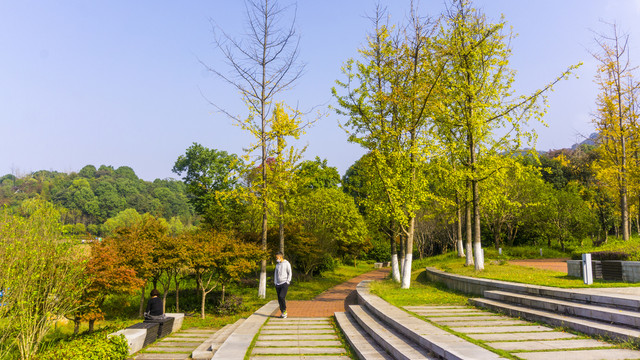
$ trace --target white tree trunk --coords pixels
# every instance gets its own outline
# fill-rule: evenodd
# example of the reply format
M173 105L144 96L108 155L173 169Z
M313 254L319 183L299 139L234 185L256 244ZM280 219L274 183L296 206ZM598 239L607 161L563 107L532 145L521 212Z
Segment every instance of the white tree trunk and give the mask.
M460 237L457 241L457 247L458 257L462 258L465 257L464 243L462 239Z
M475 270L480 271L480 270L484 270L484 256L482 247L480 242L474 242L473 246L473 250L475 263Z
M411 276L412 255L411 253L407 253L404 262L404 269L402 279L401 288L406 289L410 288Z
M258 297L264 299L266 296L266 260L264 259L263 258L261 266L261 270L259 284L259 288Z
M392 278L394 282L400 283L401 280L399 266L397 253L393 253L391 258L392 274Z

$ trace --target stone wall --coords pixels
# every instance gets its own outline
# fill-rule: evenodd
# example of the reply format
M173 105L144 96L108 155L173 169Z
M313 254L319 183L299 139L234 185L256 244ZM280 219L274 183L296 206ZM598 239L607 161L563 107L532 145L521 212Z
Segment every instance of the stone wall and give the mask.
M624 282L636 283L640 282L640 261L621 261L622 269L622 276ZM582 278L582 261L578 260L567 260L568 275L573 277ZM593 261L592 269L596 269L597 264L594 263L600 263L600 261ZM602 276L598 276L594 273L594 278L602 278Z

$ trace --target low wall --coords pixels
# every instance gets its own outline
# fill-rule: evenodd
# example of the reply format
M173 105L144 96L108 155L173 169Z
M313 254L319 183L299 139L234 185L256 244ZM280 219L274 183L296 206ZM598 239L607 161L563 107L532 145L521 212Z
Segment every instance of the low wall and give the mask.
M640 282L640 261L620 261L622 269L622 281L626 282L635 283ZM568 276L582 278L582 261L578 260L567 260ZM601 261L593 261L592 269L597 270L597 265L601 263ZM601 273L599 277L598 274L594 274L594 278L602 278Z
M435 268L430 267L426 269L426 275L430 281L444 283L450 289L473 295L484 296L484 291L497 290L534 294L538 293L537 289L541 287L533 285L526 285L495 280L470 277L443 272Z
M134 329L126 328L110 334L107 336L111 336L124 335L127 342L129 349L129 355L136 353L144 347L144 341L146 337L147 333L147 329ZM175 318L172 326L171 333L178 331L181 329L184 318L184 313L166 313L165 316Z
M443 283L450 289L460 291L469 294L484 296L484 291L490 291L494 290L520 293L535 296L553 298L601 306L612 307L636 311L640 311L640 300L637 296L624 294L606 293L595 291L589 291L592 289L566 289L535 285L509 282L496 280L470 277L444 272L435 268L426 268L426 275L430 281ZM636 267L634 271L640 271L640 268Z

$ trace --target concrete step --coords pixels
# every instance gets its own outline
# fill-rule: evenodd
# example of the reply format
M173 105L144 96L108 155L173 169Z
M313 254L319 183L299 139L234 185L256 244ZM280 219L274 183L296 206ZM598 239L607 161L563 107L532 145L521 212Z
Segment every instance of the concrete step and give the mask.
M260 329L278 307L277 301L272 300L256 311L245 320L231 333L214 354L213 359L219 359L223 360L234 359L244 359L249 348L253 340Z
M438 356L423 348L419 345L403 336L396 331L390 328L366 309L358 305L349 305L349 312L366 333L374 339L378 345L391 355L397 360L417 360L421 359L432 360L440 360Z
M510 304L495 300L482 298L473 298L468 300L473 305L504 313L510 316L519 317L532 321L545 323L554 326L565 327L593 336L604 336L624 342L640 343L640 331L636 329L620 325L613 325L608 323L587 319L580 318L559 314L555 312L537 309L533 309L522 306Z
M360 360L393 360L393 358L382 349L375 341L357 322L349 313L337 312L335 314L337 324L338 324L352 348L355 352Z
M212 335L199 346L194 350L192 351L191 356L192 359L201 360L210 360L214 356L215 352L220 346L238 326L240 326L245 319L238 319L235 323L226 325L222 328Z
M392 305L369 291L369 281L362 281L356 288L359 303L365 307L377 317L386 323L388 327L392 328L422 347L447 360L495 360L504 358L493 352L479 346L408 313L397 307Z
M569 301L580 302L586 304L636 311L640 311L640 299L637 292L633 294L627 293L606 291L605 289L586 288L582 289L563 289L546 286L535 285L518 283L489 279L478 278L449 273L434 268L428 267L426 271L427 278L435 282L443 282L451 289L483 296L485 291L493 290L506 291Z
M549 311L565 315L579 317L614 324L618 324L636 328L640 328L640 314L639 312L585 304L568 301L521 294L503 291L484 291L485 298L527 307Z

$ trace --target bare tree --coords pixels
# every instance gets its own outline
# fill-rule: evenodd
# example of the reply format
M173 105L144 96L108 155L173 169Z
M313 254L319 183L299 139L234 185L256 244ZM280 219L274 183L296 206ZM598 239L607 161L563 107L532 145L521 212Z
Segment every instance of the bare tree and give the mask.
M277 0L246 0L246 35L240 39L236 39L214 24L214 31L219 33L215 38L215 43L222 53L230 70L222 72L203 63L206 68L240 92L248 108L250 114L246 119L242 119L216 104L212 103L217 109L231 118L257 138L257 143L249 151L260 149L260 157L261 179L258 187L262 210L262 234L261 238L263 250L267 250L267 218L268 214L267 191L267 138L266 133L277 95L290 88L302 74L305 65L298 62L299 48L299 37L295 30L295 6L280 6ZM261 260L261 269L258 296L263 299L266 295L266 257ZM293 17L287 18L289 12L293 13Z

